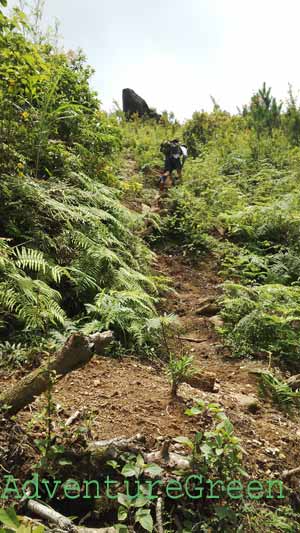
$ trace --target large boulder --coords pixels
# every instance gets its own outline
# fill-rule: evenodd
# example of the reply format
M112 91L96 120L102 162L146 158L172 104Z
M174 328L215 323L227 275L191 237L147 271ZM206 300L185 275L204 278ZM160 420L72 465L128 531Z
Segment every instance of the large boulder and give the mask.
M157 114L154 110L150 109L146 101L133 91L132 89L127 88L123 90L122 96L123 102L123 110L127 118L130 118L134 113L141 117L145 117L153 118L159 121L161 115Z

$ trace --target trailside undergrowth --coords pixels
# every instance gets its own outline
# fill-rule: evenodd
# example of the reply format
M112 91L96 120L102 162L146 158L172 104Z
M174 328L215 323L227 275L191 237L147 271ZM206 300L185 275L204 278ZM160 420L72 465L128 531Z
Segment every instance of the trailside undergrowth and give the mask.
M155 304L162 281L151 274L152 253L139 235L144 227L143 217L123 206L123 194L118 175L123 135L116 118L101 111L99 100L88 85L92 72L82 53L60 51L45 40L35 44L30 37L30 23L22 11L16 10L10 19L0 13L1 34L0 39L0 193L1 197L0 214L1 223L0 244L0 340L13 343L20 340L32 343L37 336L46 337L53 328L62 332L80 328L90 331L112 328L119 340L128 346L134 344L140 346L147 340L146 321L156 316Z

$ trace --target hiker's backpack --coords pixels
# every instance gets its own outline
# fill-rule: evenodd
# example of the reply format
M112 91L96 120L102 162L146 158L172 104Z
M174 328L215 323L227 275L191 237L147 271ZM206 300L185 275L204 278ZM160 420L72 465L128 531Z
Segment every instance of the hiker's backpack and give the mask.
M160 146L160 150L164 155L169 157L171 154L171 145L170 141L164 141Z
M161 152L168 157L172 157L176 159L182 157L183 161L183 164L186 159L188 154L187 149L187 147L176 142L177 143L170 141L166 141L161 144L160 149Z

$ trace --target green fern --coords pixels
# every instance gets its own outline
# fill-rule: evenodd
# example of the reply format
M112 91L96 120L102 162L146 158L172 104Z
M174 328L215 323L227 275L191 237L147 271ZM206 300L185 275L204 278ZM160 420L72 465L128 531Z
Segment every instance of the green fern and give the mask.
M14 250L9 247L6 241L0 239L0 307L1 313L5 318L6 313L23 323L27 328L43 330L51 324L56 325L65 323L66 316L59 303L61 299L61 294L46 283L47 273L55 281L60 280L62 275L67 273L66 269L56 266L53 267L48 264L42 253L32 249L23 248ZM25 270L31 270L35 275L41 274L44 279L34 279L25 273ZM3 324L6 320L2 320Z
M147 294L141 289L132 291L127 290L119 291L112 290L108 293L103 290L97 297L94 304L87 304L86 307L89 314L97 320L92 323L99 329L113 328L127 344L134 342L140 346L148 340L148 332L146 326L147 320L156 315L155 306L155 298ZM90 324L87 327L90 332Z
M293 391L286 382L282 381L269 371L255 371L255 375L256 375L259 381L259 386L261 394L264 396L270 397L274 403L284 410L290 411L294 408L300 409L300 391Z

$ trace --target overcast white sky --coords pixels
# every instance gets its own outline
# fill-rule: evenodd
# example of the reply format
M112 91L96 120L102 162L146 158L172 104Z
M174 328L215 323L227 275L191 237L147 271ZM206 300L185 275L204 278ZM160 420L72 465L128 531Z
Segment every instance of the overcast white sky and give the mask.
M288 83L292 84L296 92L300 89L299 40L300 0L46 0L45 18L48 23L56 16L61 22L60 30L66 49L83 48L89 61L96 71L91 83L97 91L105 109L111 109L113 100L121 101L122 88L131 87L146 100L150 107L156 107L159 112L165 109L174 112L179 119L189 118L195 110L212 109L210 95L213 95L222 108L232 112L248 102L253 92L266 81L278 98L284 99L287 95ZM11 0L10 5L17 3Z

